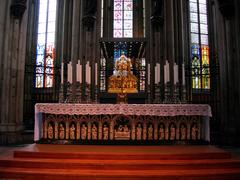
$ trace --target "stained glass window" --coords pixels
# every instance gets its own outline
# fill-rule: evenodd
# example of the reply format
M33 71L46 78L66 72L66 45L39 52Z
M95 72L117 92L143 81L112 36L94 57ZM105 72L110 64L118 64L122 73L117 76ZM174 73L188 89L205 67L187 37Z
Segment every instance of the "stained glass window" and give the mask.
M116 38L120 38L125 37L129 38L133 37L133 1L131 0L114 0L114 6L113 15L114 19L113 28L113 37Z
M189 3L189 7L190 13L189 11L190 19L190 34L191 32L190 39L191 58L192 72L192 88L195 89L210 89L210 79L209 60L209 56L208 35L208 30L207 9L206 0L190 0Z
M39 15L38 24L37 45L36 55L35 83L35 87L38 88L44 88L53 87L54 77L54 58L55 44L54 46L55 40L55 32L56 10L56 0L40 0L39 3Z

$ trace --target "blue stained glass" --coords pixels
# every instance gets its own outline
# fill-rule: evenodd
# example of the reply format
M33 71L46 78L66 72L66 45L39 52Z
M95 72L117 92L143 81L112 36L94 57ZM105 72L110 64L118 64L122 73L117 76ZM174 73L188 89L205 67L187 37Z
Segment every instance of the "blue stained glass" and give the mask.
M198 55L199 57L200 51L200 47L197 45L193 44L191 48L191 51L192 55Z
M37 54L44 54L45 50L45 44L38 44L37 47Z
M44 54L38 54L37 56L37 60L36 65L39 66L44 66Z

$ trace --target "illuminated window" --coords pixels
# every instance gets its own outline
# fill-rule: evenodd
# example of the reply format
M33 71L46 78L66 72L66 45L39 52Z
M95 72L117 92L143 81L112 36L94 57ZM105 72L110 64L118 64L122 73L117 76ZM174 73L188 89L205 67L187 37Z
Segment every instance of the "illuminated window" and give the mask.
M113 37L116 38L120 38L125 37L129 38L133 37L133 1L131 0L114 0L114 8L113 15L114 19L113 28Z
M56 0L40 0L39 3L39 15L38 24L37 45L36 67L35 76L35 87L38 88L44 88L53 87L54 71L54 53L55 49L54 45L55 41L55 32L56 10Z
M208 33L207 7L206 0L191 0L189 1L189 5L190 13L189 11L190 19L190 33L191 33L190 37L191 41L190 43L191 49L192 81L192 88L195 89L210 89L210 80L209 59L209 54Z
M103 24L104 10L104 0L101 0L101 37L103 37Z

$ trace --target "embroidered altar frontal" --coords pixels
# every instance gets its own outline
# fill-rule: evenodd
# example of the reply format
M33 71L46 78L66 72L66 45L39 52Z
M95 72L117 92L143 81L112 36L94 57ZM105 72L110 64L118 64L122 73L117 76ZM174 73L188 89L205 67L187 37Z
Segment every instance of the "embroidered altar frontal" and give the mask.
M99 143L118 142L116 141L126 142L145 143L152 142L161 144L161 143L192 142L210 142L209 118L211 117L211 109L209 105L183 104L63 104L57 103L59 104L36 104L35 109L35 127L34 138L36 142L55 143Z

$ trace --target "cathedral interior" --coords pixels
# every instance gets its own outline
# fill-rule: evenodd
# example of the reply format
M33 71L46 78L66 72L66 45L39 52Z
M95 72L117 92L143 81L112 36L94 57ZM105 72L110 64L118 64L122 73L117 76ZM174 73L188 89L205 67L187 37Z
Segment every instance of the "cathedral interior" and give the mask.
M240 80L239 76L240 68L240 1L236 0L81 0L0 0L0 7L0 145L33 142L35 103L50 103L113 104L117 103L117 94L109 92L110 83L109 79L123 67L115 66L122 54L132 61L127 70L131 75L132 82L126 85L130 89L126 99L129 104L207 104L211 106L212 116L210 120L210 130L211 144L235 146L240 146Z

